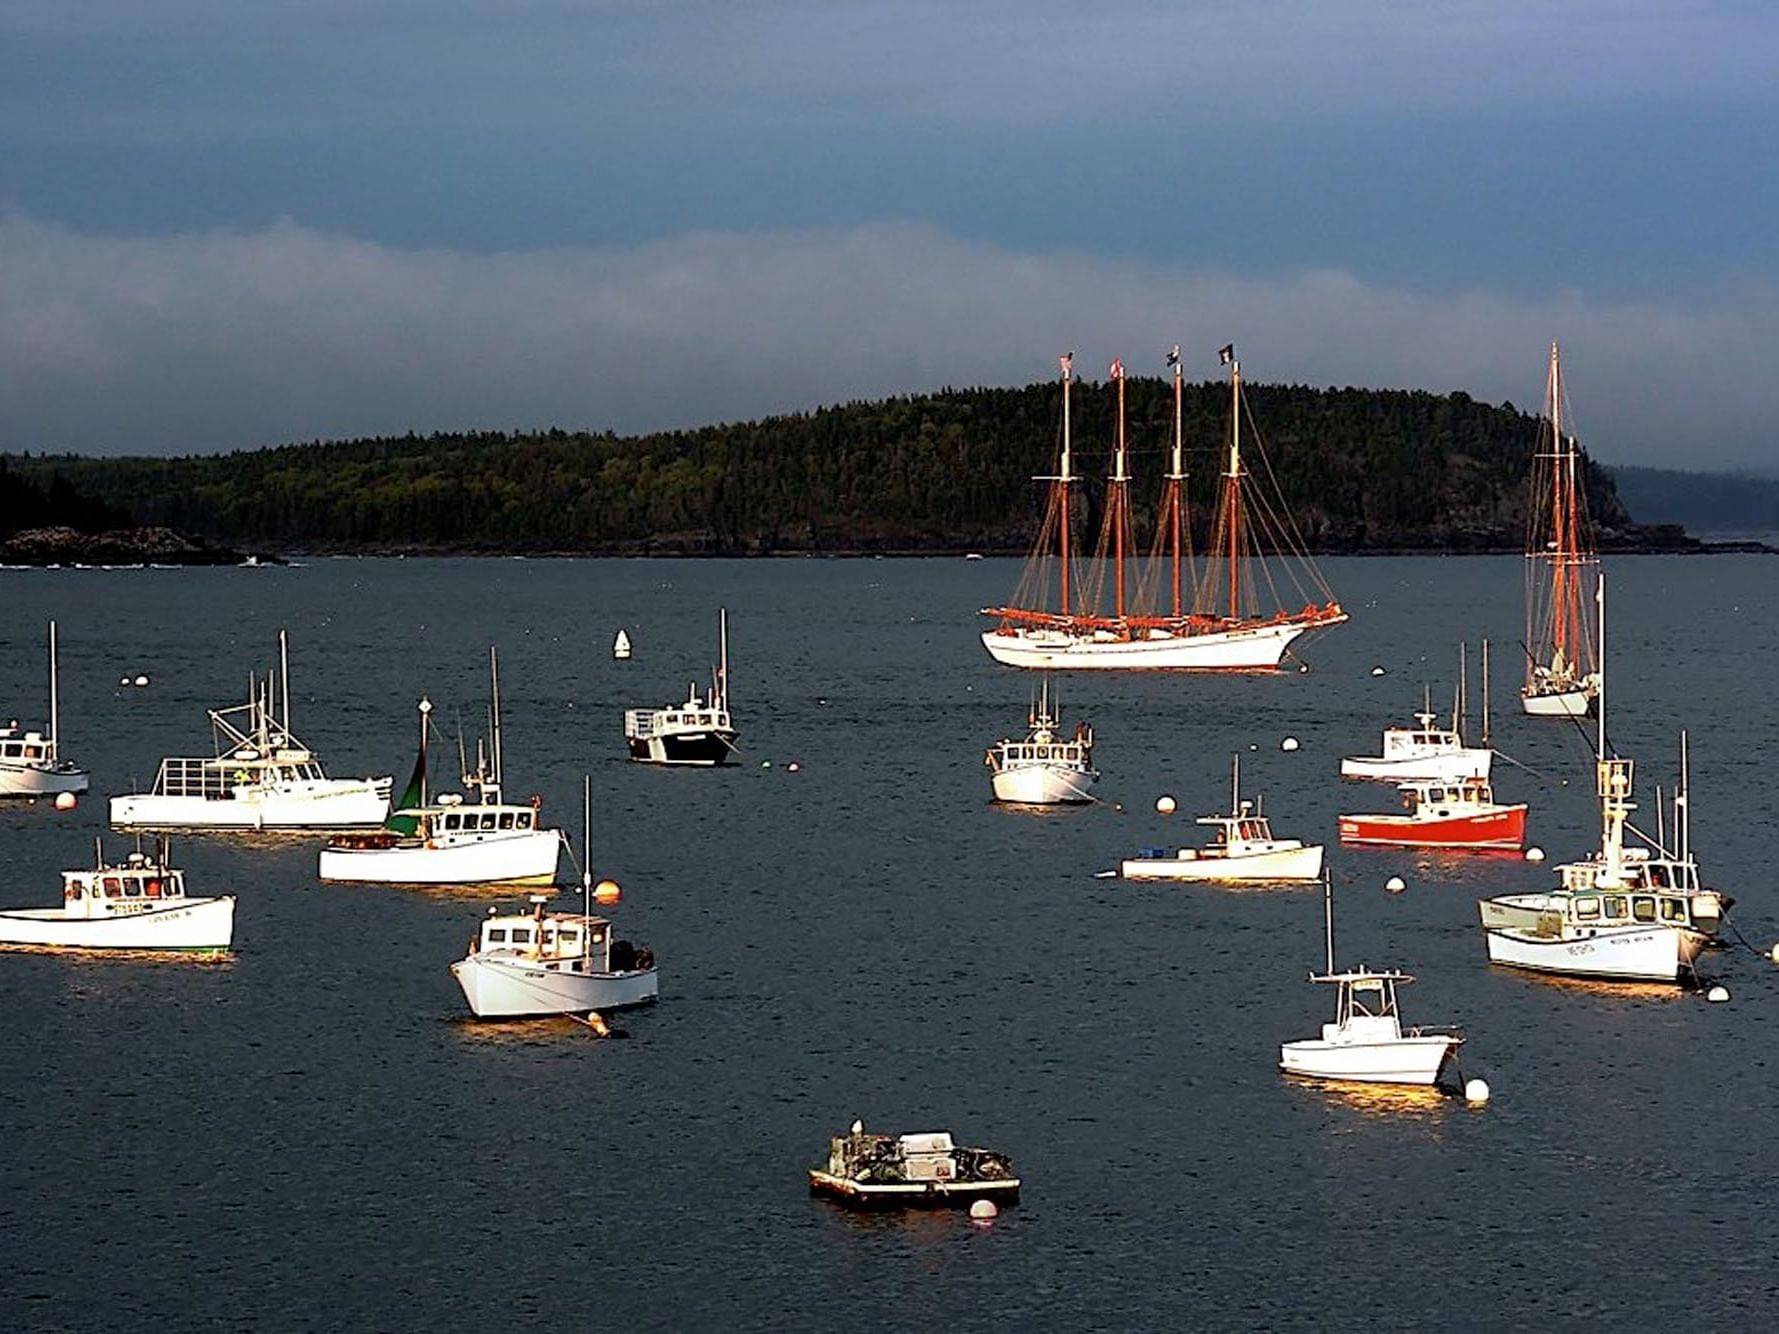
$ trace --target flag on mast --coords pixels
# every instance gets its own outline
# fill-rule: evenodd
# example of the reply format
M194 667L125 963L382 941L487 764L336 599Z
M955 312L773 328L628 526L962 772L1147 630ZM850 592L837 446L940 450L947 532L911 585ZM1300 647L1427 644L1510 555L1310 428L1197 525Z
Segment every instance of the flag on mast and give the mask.
M1167 366L1174 369L1178 369L1181 361L1181 353L1179 345L1174 345L1167 355L1166 360Z
M1109 371L1110 378L1115 379L1123 378L1123 371L1121 358L1116 358L1111 364Z
M1073 352L1059 356L1059 363L1062 373L1065 377L1072 374L1072 366Z
M1227 365L1234 361L1235 351L1233 343L1223 346L1219 351L1220 364Z

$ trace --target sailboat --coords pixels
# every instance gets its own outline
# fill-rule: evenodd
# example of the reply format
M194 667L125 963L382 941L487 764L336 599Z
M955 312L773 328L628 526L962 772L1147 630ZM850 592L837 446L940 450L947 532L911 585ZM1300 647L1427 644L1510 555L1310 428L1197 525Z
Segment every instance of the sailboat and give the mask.
M1591 714L1601 685L1598 637L1585 614L1598 578L1598 559L1586 504L1582 457L1575 437L1564 430L1565 397L1558 343L1551 342L1546 398L1534 460L1526 562L1526 678L1521 690L1522 707L1528 716L1579 717Z
M1680 982L1720 926L1731 901L1715 891L1703 888L1690 843L1685 734L1681 741L1681 778L1674 809L1673 848L1662 831L1644 847L1626 847L1629 814L1633 811L1633 761L1610 753L1606 737L1604 673L1600 674L1597 692L1596 788L1601 814L1601 848L1585 859L1558 867L1560 882L1555 890L1486 898L1478 904L1490 962L1549 974L1628 981ZM1601 626L1603 662L1604 580L1595 585Z
M501 738L497 657L490 647L491 699L487 745L477 742L475 771L463 764L462 784L477 791L479 800L471 806L457 793L440 793L428 801L428 739L431 701L421 698L419 751L410 783L380 831L341 834L328 843L319 855L318 875L322 881L430 885L550 885L554 880L561 844L560 832L544 828L538 798L527 804L505 803L502 792L504 750Z
M52 620L49 624L49 721L47 734L21 729L16 722L0 728L0 797L15 796L34 797L84 793L89 787L89 772L59 756L59 704L56 623Z
M1173 369L1175 427L1162 519L1172 554L1172 601L1167 613L1139 610L1129 595L1126 566L1133 549L1130 533L1128 452L1125 431L1125 378L1121 360L1113 362L1109 373L1117 395L1115 438L1103 527L1091 579L1081 579L1073 544L1071 500L1081 478L1074 471L1070 410L1073 353L1060 357L1062 398L1060 466L1057 475L1036 479L1050 483L1046 515L1016 594L1007 606L982 609L999 623L981 636L985 648L997 662L1026 669L1177 670L1276 670L1291 643L1305 633L1339 624L1348 618L1316 570L1288 518L1273 525L1271 545L1302 568L1317 592L1300 610L1259 611L1255 573L1265 562L1252 549L1250 514L1245 496L1250 474L1242 458L1242 424L1245 406L1233 345L1225 345L1219 358L1230 367L1231 421L1229 447L1205 577L1197 582L1191 609L1184 606L1182 568L1186 534L1181 416L1182 376L1177 347L1168 359ZM1262 497L1255 516L1283 515L1282 506ZM1113 589L1110 608L1098 606L1108 565ZM1054 610L1050 593L1050 569L1057 574Z

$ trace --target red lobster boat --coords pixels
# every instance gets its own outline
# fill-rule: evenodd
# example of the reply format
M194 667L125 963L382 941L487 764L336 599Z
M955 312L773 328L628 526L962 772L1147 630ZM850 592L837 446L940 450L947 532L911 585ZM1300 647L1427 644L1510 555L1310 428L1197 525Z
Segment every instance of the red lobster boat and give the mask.
M1407 814L1344 814L1339 817L1339 837L1343 843L1464 849L1493 849L1520 850L1523 845L1527 805L1496 803L1488 780L1473 777L1459 783L1420 781L1398 785L1407 806Z

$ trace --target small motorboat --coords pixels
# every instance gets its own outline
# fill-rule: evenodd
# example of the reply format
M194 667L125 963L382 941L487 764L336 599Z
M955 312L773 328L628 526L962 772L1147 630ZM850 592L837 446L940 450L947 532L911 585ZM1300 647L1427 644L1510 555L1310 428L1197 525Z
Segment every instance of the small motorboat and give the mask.
M1180 848L1172 853L1163 848L1142 849L1136 857L1122 861L1119 874L1125 879L1224 882L1282 883L1315 881L1322 873L1324 847L1304 844L1301 840L1276 838L1258 804L1239 798L1239 754L1233 767L1231 814L1200 816L1195 823L1215 829L1212 844L1200 849Z
M623 721L629 758L652 764L713 767L731 764L739 750L735 743L738 733L730 714L728 696L728 645L726 611L719 612L719 660L708 695L701 698L694 683L685 702L658 709L627 710Z
M1436 1083L1447 1061L1454 1057L1465 1038L1454 1032L1425 1032L1401 1027L1396 988L1415 979L1401 971L1361 969L1336 972L1334 966L1331 881L1325 877L1326 971L1310 975L1308 981L1337 987L1336 1019L1322 1027L1321 1037L1282 1043L1279 1066L1285 1073L1322 1080L1431 1086Z
M1398 784L1408 810L1403 814L1344 814L1339 817L1339 838L1344 843L1466 850L1518 850L1523 846L1527 803L1497 804L1487 779L1469 778L1456 783L1422 780Z
M170 866L164 843L155 857L132 852L122 864L107 864L96 843L94 867L63 872L64 899L60 907L0 910L0 946L63 950L184 951L198 953L223 953L231 948L235 897L193 897L186 896L183 870Z
M59 750L59 703L56 625L52 620L49 624L49 721L47 733L21 729L16 721L7 726L0 726L0 797L18 796L31 798L85 793L89 787L89 771L61 757Z
M995 801L1012 804L1041 805L1091 802L1091 789L1099 775L1092 766L1093 732L1085 722L1078 723L1071 738L1060 735L1060 704L1053 715L1047 679L1028 713L1028 734L1024 740L1004 739L988 749L986 756Z
M982 1199L1004 1204L1017 1202L1021 1184L1008 1157L987 1149L957 1146L948 1132L895 1135L868 1133L856 1119L847 1134L831 1137L827 1165L807 1169L811 1194L829 1196L849 1205L868 1207L942 1207L968 1205Z
M1428 694L1416 718L1418 727L1384 729L1381 756L1357 756L1342 758L1341 777L1401 784L1422 781L1457 785L1467 778L1489 778L1494 751L1489 746L1466 747L1460 731L1461 704L1456 708L1450 728L1436 726ZM1462 683L1458 695L1462 700Z

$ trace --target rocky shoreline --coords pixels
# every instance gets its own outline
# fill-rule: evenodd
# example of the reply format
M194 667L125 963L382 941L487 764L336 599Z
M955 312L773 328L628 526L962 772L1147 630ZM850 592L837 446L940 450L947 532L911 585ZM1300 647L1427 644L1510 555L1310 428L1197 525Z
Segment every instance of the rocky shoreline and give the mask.
M230 566L254 563L283 563L275 557L259 556L251 558L238 551L206 544L164 527L144 527L85 533L66 526L21 530L0 543L0 565L44 567L80 565L103 566Z

